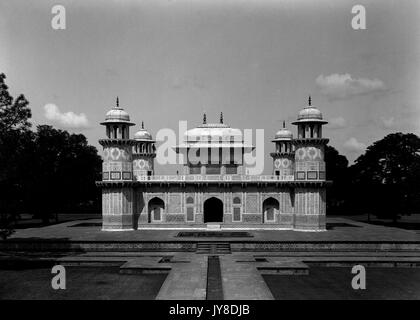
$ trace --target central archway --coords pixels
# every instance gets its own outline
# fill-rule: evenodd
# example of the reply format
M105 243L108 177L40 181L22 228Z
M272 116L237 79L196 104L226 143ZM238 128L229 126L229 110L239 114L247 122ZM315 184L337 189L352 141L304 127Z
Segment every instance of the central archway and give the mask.
M204 223L215 222L223 222L223 203L220 199L213 197L208 199L204 202Z
M263 201L263 222L271 222L275 221L275 216L279 211L279 204L278 200L271 197L270 197Z

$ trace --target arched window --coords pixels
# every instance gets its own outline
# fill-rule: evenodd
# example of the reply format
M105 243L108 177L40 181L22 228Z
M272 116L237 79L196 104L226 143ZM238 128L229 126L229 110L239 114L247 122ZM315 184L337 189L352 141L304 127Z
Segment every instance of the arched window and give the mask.
M190 222L194 221L194 199L192 196L188 196L186 199L186 220Z
M187 214L187 221L189 222L193 222L194 220L194 207L192 206L188 206L187 208L186 206Z
M232 203L233 201L233 215L232 219L234 222L238 222L241 221L242 206L241 205L241 198L236 196L235 198L234 196Z
M234 197L233 202L233 204L241 204L241 199L238 197Z

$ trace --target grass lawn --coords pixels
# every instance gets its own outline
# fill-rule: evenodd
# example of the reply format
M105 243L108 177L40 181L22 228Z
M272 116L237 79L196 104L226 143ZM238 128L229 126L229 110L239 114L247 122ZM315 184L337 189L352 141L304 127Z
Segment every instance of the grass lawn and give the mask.
M54 276L51 272L51 268L35 268L16 270L0 270L0 299L128 299L133 299L150 300L155 298L166 277L166 274L128 275L119 274L119 267L66 267L66 290L54 290L51 286L51 280Z
M378 218L372 214L369 222L367 213L362 215L348 216L336 216L346 218L353 220L376 225L391 227L401 228L401 229L417 231L420 234L420 214L413 214L409 216L401 216L396 223L390 219Z
M262 275L276 300L291 299L420 299L420 268L388 268L370 267L366 268L366 290L354 290L351 286L351 281L354 275L351 272L351 268L345 267L311 267L308 275Z

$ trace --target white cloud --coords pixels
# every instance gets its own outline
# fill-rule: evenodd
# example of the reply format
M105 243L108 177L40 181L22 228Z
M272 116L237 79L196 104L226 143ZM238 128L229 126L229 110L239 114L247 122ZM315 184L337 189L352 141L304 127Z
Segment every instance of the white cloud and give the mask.
M328 128L333 129L339 129L343 128L347 126L347 124L346 120L342 117L341 116L339 117L333 118L329 120L328 127Z
M362 152L367 148L366 144L365 144L361 142L357 141L357 139L353 137L351 137L343 145L345 149L349 152L361 153Z
M382 127L386 128L387 129L391 129L395 128L396 123L396 119L393 117L389 117L391 118L381 118L381 123Z
M61 112L58 107L54 104L49 103L44 106L44 114L47 119L59 125L64 128L87 128L89 125L86 115L84 113L76 114L72 111L66 112Z
M383 81L378 79L358 78L353 78L350 74L346 73L347 74L333 74L326 76L322 74L317 77L315 81L322 94L326 95L329 99L346 99L361 95L365 95L378 92L384 91L387 89Z
M174 76L168 76L167 79L170 88L175 90L189 88L203 89L205 86L203 82L198 76L194 75L191 76L187 75L176 75Z

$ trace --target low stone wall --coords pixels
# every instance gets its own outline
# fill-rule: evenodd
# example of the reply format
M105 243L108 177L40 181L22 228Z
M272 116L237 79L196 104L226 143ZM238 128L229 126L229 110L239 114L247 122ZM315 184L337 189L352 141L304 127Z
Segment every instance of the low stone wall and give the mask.
M158 242L154 241L117 241L54 241L12 240L0 241L0 251L26 251L35 252L39 251L56 252L66 252L111 251L134 252L195 252L198 242L220 242L229 243L232 252L257 252L318 251L363 251L367 252L372 251L420 251L420 242L374 242L370 241L350 242L312 242L308 241L290 242L284 242L236 240L212 239L208 239L176 241L162 241Z

